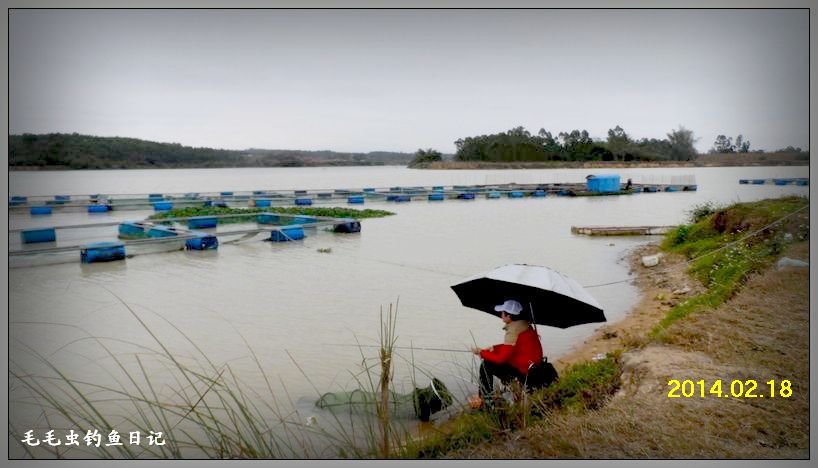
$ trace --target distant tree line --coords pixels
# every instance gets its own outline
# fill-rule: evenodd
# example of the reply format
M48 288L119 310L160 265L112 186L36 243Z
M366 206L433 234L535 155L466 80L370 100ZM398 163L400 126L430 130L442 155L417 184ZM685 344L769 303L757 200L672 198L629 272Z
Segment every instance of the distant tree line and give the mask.
M80 169L178 168L257 167L339 165L406 165L412 158L412 153L384 152L350 153L327 151L271 150L264 149L230 150L184 146L177 143L161 143L131 138L87 136L89 135L52 133L48 134L33 134L11 135L9 139L9 167L42 167Z
M593 140L587 130L572 130L555 134L542 128L535 136L521 126L501 133L459 139L455 142L456 150L455 159L462 161L497 161L502 162L525 161L639 161L670 160L683 161L695 159L697 153L694 147L695 140L693 132L682 127L667 134L667 139L633 139L618 125L608 131L607 140Z

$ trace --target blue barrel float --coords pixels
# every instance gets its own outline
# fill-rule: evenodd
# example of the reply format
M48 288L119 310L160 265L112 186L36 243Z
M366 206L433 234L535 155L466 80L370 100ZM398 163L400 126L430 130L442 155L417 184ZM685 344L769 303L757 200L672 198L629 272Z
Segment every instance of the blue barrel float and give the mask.
M524 193L521 191L512 191L508 193L508 197L511 198L522 198L524 197Z
M219 244L217 236L207 233L194 231L189 234L196 236L194 238L185 240L185 250L206 250L217 249Z
M541 189L536 189L532 194L533 197L544 197L546 196L546 192L545 191Z
M22 243L31 243L52 242L56 241L56 233L55 228L42 228L38 229L22 230L21 232Z
M294 226L271 231L271 236L269 240L275 242L284 242L303 239L305 237L303 228L299 226Z
M125 246L124 242L110 241L108 242L99 242L87 244L82 246L80 252L82 263L90 263L112 261L125 259Z
M444 199L444 194L439 192L435 192L428 195L428 200L431 201L443 201Z
M171 202L166 201L162 201L160 202L154 202L153 205L155 211L168 211L173 209L173 203Z
M146 236L144 225L138 222L134 221L127 221L120 224L118 228L118 234L120 238L141 238Z
M256 222L259 224L276 224L280 223L280 216L274 214L264 213L256 216Z
M312 199L308 198L296 198L295 201L295 205L300 206L307 206L312 205Z
M52 208L49 206L34 206L30 208L30 214L33 215L48 215L52 214Z
M9 200L9 206L17 206L25 204L27 201L27 197L23 196L11 196Z
M216 217L206 216L198 216L189 218L187 224L188 228L195 229L216 228L218 221Z
M88 205L87 210L88 213L106 213L111 210L109 205L101 204L90 204L92 205Z
M364 197L362 196L352 196L348 197L347 202L350 204L363 204L364 202Z
M271 199L255 199L254 203L255 207L270 207L271 205Z

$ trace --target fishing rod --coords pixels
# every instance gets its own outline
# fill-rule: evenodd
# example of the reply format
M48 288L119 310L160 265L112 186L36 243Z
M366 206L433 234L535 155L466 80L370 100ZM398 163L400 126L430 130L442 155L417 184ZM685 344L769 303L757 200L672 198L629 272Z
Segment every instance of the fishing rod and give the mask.
M455 352L466 352L471 353L471 350L453 349L441 348L421 347L391 346L392 349L417 350L424 351L432 351ZM370 348L381 348L381 346L377 345L346 344L330 343L329 346L355 347Z

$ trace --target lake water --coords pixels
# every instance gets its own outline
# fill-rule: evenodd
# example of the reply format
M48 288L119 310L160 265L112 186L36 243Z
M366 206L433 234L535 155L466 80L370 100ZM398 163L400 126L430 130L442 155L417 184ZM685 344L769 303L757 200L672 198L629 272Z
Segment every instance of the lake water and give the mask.
M381 311L397 306L397 346L450 349L459 351L400 351L395 377L399 390L411 390L413 376L408 361L414 362L414 377L425 386L423 371L441 378L459 398L476 390L472 377L477 361L465 350L474 344L488 345L502 340L501 322L491 315L462 307L449 286L469 276L512 262L545 265L568 275L589 288L611 322L622 318L637 299L637 289L627 282L594 286L629 279L625 256L635 246L659 239L654 237L601 238L571 235L571 225L666 225L684 222L690 208L706 202L725 204L794 194L808 197L808 187L739 184L739 178L808 177L808 167L789 167L448 171L413 170L402 167L381 167L11 172L9 195L103 194L347 188L518 183L582 182L587 174L615 172L638 183L670 183L672 177L694 175L699 191L603 197L561 197L405 203L369 202L364 207L391 210L396 216L363 220L361 234L344 235L308 230L306 240L288 243L261 242L261 238L221 246L217 252L178 251L136 256L120 262L81 265L77 257L69 263L9 268L10 363L22 372L48 373L42 362L31 354L36 351L73 377L102 385L115 384L118 366L92 337L100 338L124 362L158 346L134 314L176 355L187 362L202 362L191 342L218 365L228 364L246 387L265 394L266 385L249 350L252 349L277 392L288 395L305 415L322 415L311 406L321 392L356 388L363 357L374 358L377 350L352 344L377 345ZM33 218L26 213L9 215L10 228L144 218L152 212L132 211L104 214L58 213L48 218ZM553 360L578 345L602 324L591 324L562 330L539 327L544 351ZM167 363L142 357L161 394L172 400L175 383L167 372ZM36 409L12 403L10 420L20 428L43 424ZM12 387L12 402L29 398L22 389ZM15 233L10 233L9 246L20 246Z

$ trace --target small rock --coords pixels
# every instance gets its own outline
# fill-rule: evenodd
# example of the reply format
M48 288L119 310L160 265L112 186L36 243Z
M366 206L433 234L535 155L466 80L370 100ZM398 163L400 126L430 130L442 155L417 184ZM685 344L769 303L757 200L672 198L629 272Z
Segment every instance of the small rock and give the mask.
M794 259L787 257L782 257L776 264L776 269L781 270L788 267L809 267L809 263L801 260Z
M672 291L672 294L677 295L681 295L689 293L692 290L687 286L682 287L684 288L677 289Z
M641 259L643 266L648 267L652 267L658 265L659 261L660 254L656 254L656 255L647 256L643 256Z
M598 361L606 358L606 354L604 353L599 353L597 354L590 359L593 361Z

